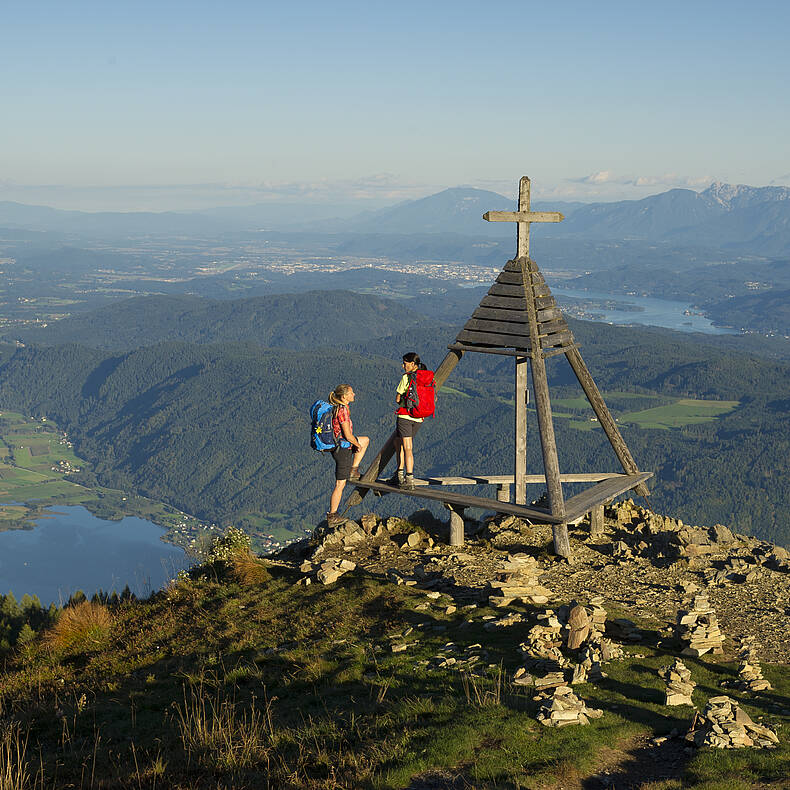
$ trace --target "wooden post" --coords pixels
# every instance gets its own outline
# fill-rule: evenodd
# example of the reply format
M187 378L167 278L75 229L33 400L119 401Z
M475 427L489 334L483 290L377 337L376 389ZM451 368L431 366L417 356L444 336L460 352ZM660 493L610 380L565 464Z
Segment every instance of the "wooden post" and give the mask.
M366 482L371 482L377 479L380 473L386 466L394 454L396 434L393 432L360 479ZM437 392L449 376L462 357L465 352L458 350L451 350L434 373L435 384ZM345 513L350 507L360 504L366 495L369 489L358 487L353 491L346 504Z
M497 487L496 497L497 501L502 502L510 502L510 484L499 484Z
M552 526L554 549L556 554L566 559L569 563L572 561L569 537L567 527L567 523L564 522L559 524L553 524Z
M514 503L519 504L526 504L526 483L527 465L526 461L527 447L527 403L528 381L528 359L524 357L516 357L515 366L515 386L514 390L515 406L515 446L514 469Z
M527 420L527 405L526 401L528 389L527 357L515 357L515 386L514 390L515 416L514 500L515 504L526 504L526 486ZM529 257L530 222L520 221L517 225L517 245L516 258L525 259ZM518 212L530 212L530 179L524 175L519 182ZM533 343L537 342L535 337Z
M594 507L590 512L590 536L593 538L598 538L602 536L604 532L604 505L601 504Z
M450 512L449 528L449 544L452 546L463 546L465 537L464 530L464 519L463 519L465 508L457 505L446 503L445 506Z
M592 377L577 348L573 347L567 350L566 356L601 425L605 432L609 441L624 470L628 474L638 474L639 470ZM634 489L636 493L645 497L649 495L649 491L645 483L641 483Z
M520 263L532 344L530 355L532 371L532 380L550 509L553 516L563 518L565 510L553 424L549 391L544 359L540 342L532 279L536 267L529 258L519 258ZM570 559L570 547L566 524L564 522L553 526L555 553Z

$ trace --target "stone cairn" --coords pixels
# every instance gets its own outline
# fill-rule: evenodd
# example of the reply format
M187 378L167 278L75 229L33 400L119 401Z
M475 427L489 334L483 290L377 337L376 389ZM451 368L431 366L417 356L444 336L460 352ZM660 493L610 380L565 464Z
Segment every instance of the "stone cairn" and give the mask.
M575 724L588 725L590 718L599 718L604 714L602 710L587 707L583 700L579 699L570 687L564 683L551 687L550 693L546 687L533 698L542 703L536 719L545 726L560 727Z
M691 671L684 665L680 659L676 658L673 664L661 668L658 673L667 685L665 702L667 706L682 705L693 705L692 694L696 684L692 680Z
M538 615L538 620L543 622L532 627L528 633L527 638L519 647L520 652L527 663L533 668L541 668L551 671L568 666L570 662L561 654L562 635L563 625L555 612L549 609Z
M722 646L724 639L719 628L716 615L709 602L707 595L699 594L694 597L692 608L687 611L678 611L677 630L679 639L686 644L682 651L682 655L698 657L712 650L715 654L723 654Z
M741 709L736 702L725 696L717 696L709 700L702 714L696 713L686 739L699 747L706 746L717 748L741 748L745 747L776 748L779 740L775 732L764 726L753 722L746 712Z
M722 686L734 687L742 691L761 691L770 690L772 687L769 681L763 677L761 668L757 657L756 648L754 644L754 637L744 637L739 652L739 677L737 681L721 683Z
M606 677L602 669L602 664L612 660L624 658L622 647L604 637L589 640L584 646L579 656L579 662L575 668L572 683L580 683L589 680L596 681Z
M501 563L496 573L496 580L489 582L490 589L489 602L492 606L503 607L517 600L529 604L541 605L548 602L553 593L538 582L541 568L537 560L529 555L522 553L508 554L508 559Z

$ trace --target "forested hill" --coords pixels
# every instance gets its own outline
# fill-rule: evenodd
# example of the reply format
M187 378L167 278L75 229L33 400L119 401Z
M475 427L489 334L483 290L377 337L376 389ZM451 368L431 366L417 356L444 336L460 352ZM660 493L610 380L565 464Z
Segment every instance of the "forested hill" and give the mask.
M121 301L90 312L63 319L44 328L34 328L15 333L25 342L46 345L77 343L110 350L127 350L164 341L183 341L192 343L253 342L267 347L310 348L321 346L341 347L364 338L382 338L398 334L406 326L426 326L428 319L399 302L340 290L282 294L235 300L216 300L193 296L143 296Z
M449 333L444 326L431 333L411 329L398 344L372 342L358 352L268 349L252 344L205 345L166 343L119 354L74 345L20 348L0 366L0 407L51 418L67 430L102 483L162 499L204 518L229 523L259 523L262 516L291 527L314 526L324 512L332 479L331 461L308 448L308 405L342 381L352 383L359 398L352 409L356 430L371 435L374 448L392 431L392 390L399 374L399 356L404 346L416 347L433 366L444 355ZM790 541L790 484L785 467L790 445L790 365L714 351L678 333L574 324L583 352L641 468L657 472L652 505L694 524L724 523L785 545ZM443 475L470 472L506 473L512 470L512 367L508 360L473 354L463 358L440 398L437 418L426 423L418 439L417 470ZM575 400L568 364L560 357L549 361L562 471L617 470L617 464L599 429L590 430L590 410ZM642 414L642 410L676 405L679 398L728 401L714 418L667 426ZM541 469L534 417L530 417L529 468ZM386 511L414 509L413 501L387 497Z

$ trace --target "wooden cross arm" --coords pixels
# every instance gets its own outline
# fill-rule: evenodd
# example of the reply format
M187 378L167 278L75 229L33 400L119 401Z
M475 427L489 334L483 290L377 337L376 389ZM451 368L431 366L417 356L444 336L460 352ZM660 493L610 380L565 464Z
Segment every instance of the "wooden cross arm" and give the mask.
M498 211L488 211L482 216L485 221L502 222L559 222L564 219L564 215L559 212L543 212L521 211L514 212Z

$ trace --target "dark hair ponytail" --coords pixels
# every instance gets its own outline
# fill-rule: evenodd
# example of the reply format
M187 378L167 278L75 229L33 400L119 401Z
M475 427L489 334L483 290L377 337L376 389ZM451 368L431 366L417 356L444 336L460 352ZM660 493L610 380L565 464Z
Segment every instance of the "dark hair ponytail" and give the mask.
M419 355L415 352L409 352L404 354L402 358L404 362L407 362L416 364L420 370L427 370L426 365L421 362Z

